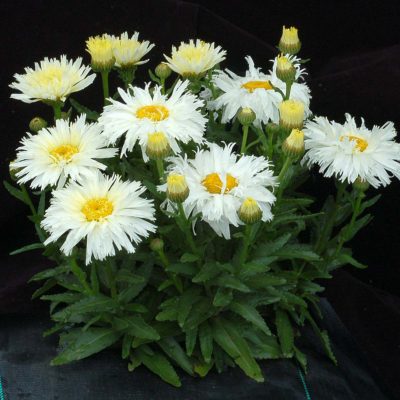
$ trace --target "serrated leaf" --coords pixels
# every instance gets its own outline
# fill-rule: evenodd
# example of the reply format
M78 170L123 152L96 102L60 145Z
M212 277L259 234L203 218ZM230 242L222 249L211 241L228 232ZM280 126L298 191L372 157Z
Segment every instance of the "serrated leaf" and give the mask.
M305 374L306 372L307 374L307 356L302 352L295 346L294 347L294 355L296 359L302 368Z
M280 250L276 251L274 255L279 257L281 260L286 259L300 259L308 261L319 261L320 259L319 255L315 253L312 249L310 245L300 244L295 244L291 245L287 245L281 248Z
M288 314L283 310L277 308L275 322L277 330L279 340L284 357L290 357L293 355L294 337L293 329Z
M217 289L217 290L213 300L213 305L216 307L223 307L227 306L231 302L233 298L232 289L228 288L221 288L221 287Z
M181 257L179 262L186 263L194 262L200 259L200 257L198 255L189 253L184 253Z
M285 278L271 274L267 273L265 274L261 274L257 275L245 280L246 284L251 287L254 288L266 288L272 286L277 286L284 285L288 282Z
M57 285L57 281L54 279L48 279L43 285L43 286L38 289L33 293L31 298L34 299L38 298L39 297L44 293L51 289L52 288Z
M364 269L368 267L368 266L361 263L356 260L349 254L345 253L341 253L337 258L340 263L343 264L349 264L355 267L360 269Z
M34 244L27 245L20 248L11 252L10 255L14 255L19 254L25 252L31 251L37 249L43 249L44 247L45 246L41 243L32 243Z
M208 363L204 363L198 362L194 365L194 372L200 376L202 378L204 378L206 376L213 366L213 364L212 362Z
M130 354L130 350L132 346L133 337L131 335L127 334L126 333L123 337L121 349L121 357L122 359L126 359L129 355Z
M207 321L204 322L204 323L199 326L199 340L201 352L203 357L206 364L210 364L213 350L213 335L211 327Z
M181 383L179 378L175 371L175 370L166 357L161 354L157 352L147 351L149 346L143 345L135 351L134 356L139 360L151 371L159 376L163 380L168 383L176 387L180 387Z
M196 328L189 330L185 331L186 337L185 343L186 347L186 352L188 356L191 356L194 350L196 344L197 336L197 326Z
M251 350L254 357L258 359L277 359L282 357L281 349L275 336L270 335L266 335L262 332L258 330L254 329L245 329L242 335L252 343Z
M193 368L191 363L189 359L180 345L174 338L170 337L169 338L165 338L159 341L158 344L166 354L180 366L184 370L189 374L193 376Z
M70 267L67 265L60 265L60 266L53 268L47 269L36 274L29 280L29 282L43 280L48 279L54 277L58 276L57 275L66 273L70 271Z
M254 252L254 258L258 258L263 257L274 255L274 253L283 247L289 240L291 236L291 233L286 233L284 234L278 238L270 242L262 244L263 245L258 246Z
M217 263L205 263L202 267L200 271L193 277L192 281L195 283L199 283L209 281L209 280L214 278L219 274L221 273L221 269L219 267Z
M182 294L179 299L177 309L177 318L178 324L182 327L191 310L193 305L198 299L199 298L197 294L191 289Z
M213 285L234 289L238 291L246 293L251 291L250 288L243 283L238 279L230 275L224 275L219 277L211 282Z
M75 335L70 336L72 340L64 350L56 357L51 361L51 365L62 365L73 361L82 359L99 352L115 343L120 338L120 334L109 328L91 328L84 332L79 329L79 335ZM68 335L64 340L68 341Z
M172 272L176 274L181 274L187 276L192 277L196 274L198 270L197 269L193 264L185 263L172 263L168 265L166 269L168 272Z
M3 183L7 191L14 197L26 204L29 204L25 196L22 191L9 184L7 181L3 181Z
M229 321L219 318L214 320L213 329L213 335L214 339L218 344L234 361L246 374L248 376L258 382L262 382L265 381L259 366L252 355L247 343L232 324Z
M131 284L140 284L145 282L145 278L143 276L139 275L133 273L127 269L120 269L117 273L115 279L118 282L125 282Z
M143 318L139 316L131 316L127 317L114 317L113 321L115 329L126 332L133 336L145 339L154 340L159 340L160 337L157 331L143 320Z
M248 305L248 304L236 302L232 302L229 307L229 309L251 323L266 334L271 336L271 332L267 325L265 321L259 313L254 307Z
M81 114L85 114L88 120L92 120L95 121L99 118L100 114L95 111L89 109L88 107L84 106L77 101L71 98L69 98L69 101L70 103L77 112Z

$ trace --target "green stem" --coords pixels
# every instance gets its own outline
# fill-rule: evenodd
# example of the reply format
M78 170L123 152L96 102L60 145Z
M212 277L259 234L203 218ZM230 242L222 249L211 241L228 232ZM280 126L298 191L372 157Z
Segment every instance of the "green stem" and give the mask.
M268 155L268 142L263 130L260 128L256 127L255 128L253 124L253 126L255 131L260 140L261 141L264 148L264 152Z
M291 88L293 84L293 81L290 81L286 83L286 91L285 95L284 100L288 100L290 97Z
M163 159L157 158L156 160L156 164L159 177L161 183L162 182L164 181L164 168Z
M243 125L242 127L243 131L243 135L242 139L241 150L240 149L241 154L245 154L246 152L246 147L248 135L249 126L247 125Z
M347 239L348 235L351 231L353 228L355 222L360 213L360 209L362 201L365 195L362 191L358 191L358 192L352 216L350 222L345 230L344 234L342 235L341 236L334 254L335 254L335 256L339 253Z
M107 105L108 103L107 99L109 98L109 81L108 79L109 75L109 71L102 71L101 74L102 79L103 95L104 101L104 105Z
M163 249L161 249L157 251L157 252L164 267L166 273L169 278L173 281L174 285L178 291L179 293L183 293L183 285L182 281L179 276L174 273L171 273L167 271L167 269L170 263Z
M336 197L335 204L332 211L326 220L324 225L315 245L315 253L320 254L323 252L330 237L333 229L337 213L343 195L345 190L345 184L341 183L338 183L338 187Z
M93 292L91 288L88 284L86 280L86 274L82 269L77 263L75 259L76 258L71 258L71 270L78 280L84 289L84 291L88 294L93 294Z
M250 143L246 148L246 152L252 147L259 143L260 141L260 140L258 137L257 139Z
M243 239L242 248L239 259L239 267L243 266L243 265L246 261L248 254L249 247L250 243L250 239L252 227L252 225L246 223L245 227Z
M292 161L291 157L287 157L279 174L278 178L279 186L277 192L277 200L279 200L283 192L284 188L283 184L285 181L286 175L289 168L292 162Z
M52 105L54 113L54 120L60 119L61 117L61 111L62 103L58 101L56 101L52 103Z
M117 294L117 289L116 285L114 272L111 264L111 260L109 260L109 261L105 263L106 273L108 282L110 286L110 293L112 298L116 298Z
M185 227L184 230L185 236L188 243L193 253L193 254L200 256L199 252L193 238L189 220L187 218L184 211L182 203L177 203L178 206L179 216L184 223L183 226Z
M24 197L31 211L33 217L35 221L34 223L35 225L35 229L41 242L44 242L46 238L40 226L41 225L36 222L37 217L38 219L38 214L36 209L30 197L25 185L21 183L20 187Z
M268 151L268 156L270 160L272 160L273 154L273 134L272 129L269 133L268 138L269 138Z
M160 78L161 84L161 92L164 96L165 94L165 78Z

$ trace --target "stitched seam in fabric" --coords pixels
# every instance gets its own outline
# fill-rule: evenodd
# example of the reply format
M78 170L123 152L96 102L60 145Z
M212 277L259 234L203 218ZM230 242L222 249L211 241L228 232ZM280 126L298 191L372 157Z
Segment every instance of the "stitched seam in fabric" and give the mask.
M1 375L0 377L0 400L5 400L3 392L2 379Z
M298 370L303 387L306 397L307 400L312 400L310 394L304 377L302 372L300 368L298 366Z

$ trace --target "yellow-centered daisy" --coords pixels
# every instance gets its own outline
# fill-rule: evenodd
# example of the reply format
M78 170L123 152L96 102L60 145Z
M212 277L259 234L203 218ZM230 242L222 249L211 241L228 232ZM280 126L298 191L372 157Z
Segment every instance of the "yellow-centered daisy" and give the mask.
M87 124L84 115L82 115L73 122L60 119L56 121L55 126L41 129L36 135L29 134L21 140L21 145L17 150L17 157L13 164L19 170L16 174L19 183L25 183L31 180L30 187L44 189L48 186L63 186L68 178L74 180L89 176L98 170L103 170L107 167L97 160L116 156L117 149L107 147L106 140L101 134L101 129L97 123Z
M179 142L186 143L192 141L202 144L206 118L199 112L204 103L191 93L187 91L188 81L179 81L170 96L162 95L160 85L151 89L148 83L144 89L130 86L129 91L119 90L122 102L110 99L111 105L106 106L98 122L103 126L103 134L107 139L109 143L114 143L122 136L126 136L121 152L121 156L132 150L136 142L140 145L145 162L150 158L163 158L171 152L176 153L180 152Z
M55 242L62 238L64 240L60 251L69 256L76 245L86 238L86 264L90 263L92 257L99 260L115 255L117 250L125 249L129 253L133 253L137 245L152 232L157 228L150 221L155 221L153 202L141 196L146 189L137 182L123 182L118 176L108 177L98 173L91 177L83 179L79 183L75 182L70 183L64 188L53 191L53 196L41 225L50 235L44 244Z
M323 117L317 117L312 121L307 122L304 129L306 152L302 162L310 166L316 164L320 166L320 171L326 177L334 176L342 182L354 183L358 180L362 182L367 182L375 188L388 185L393 177L400 179L400 144L394 141L397 134L392 122L387 122L382 127L374 126L371 130L366 128L363 118L360 126L357 126L354 118L347 114L345 124L340 124Z
M58 59L52 59L46 58L39 63L35 63L34 69L27 67L24 74L14 74L15 81L9 86L21 93L12 93L11 98L17 99L27 103L39 101L45 101L64 102L71 93L77 92L89 86L95 79L95 74L89 74L91 70L88 66L82 65L82 58L78 58L74 61L68 60L64 54Z

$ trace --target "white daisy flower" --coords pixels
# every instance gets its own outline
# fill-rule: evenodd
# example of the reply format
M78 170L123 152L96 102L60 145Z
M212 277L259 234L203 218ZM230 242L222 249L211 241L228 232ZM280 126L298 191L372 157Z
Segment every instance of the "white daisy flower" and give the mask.
M239 156L233 152L234 143L221 147L211 142L208 150L198 150L194 159L175 157L168 159L171 163L169 167L171 174L178 174L185 177L189 190L189 194L183 205L186 215L201 213L202 219L210 225L218 235L230 239L230 225L238 226L243 223L239 217L238 213L243 203L256 202L262 213L261 218L264 222L272 219L271 206L276 199L271 190L278 184L277 179L270 168L270 162L263 157L249 156ZM167 184L158 186L160 191L167 191Z
M119 37L113 36L115 35L110 36L112 43L113 54L115 58L116 66L123 68L127 68L132 67L136 65L140 65L148 62L150 60L141 60L154 46L154 44L152 44L148 41L139 41L139 33L135 32L129 39L128 33L124 32Z
M132 150L137 141L141 146L144 161L148 161L149 157L157 153L163 146L165 155L170 148L175 153L180 153L178 142L187 143L192 140L196 143L202 143L206 120L199 110L204 104L194 95L186 91L189 81L184 81L176 84L172 93L169 97L161 93L161 87L157 85L151 93L149 83L144 89L130 86L128 91L118 89L122 102L110 99L111 105L106 106L99 120L104 129L103 133L107 139L109 143L115 143L121 136L125 135L125 141L122 148L121 156Z
M249 67L244 76L240 76L227 69L224 71L217 71L213 78L214 84L223 92L216 100L209 103L210 109L223 109L222 120L223 123L230 122L241 108L250 108L255 112L256 116L255 124L266 123L270 121L275 123L279 123L279 111L278 107L282 99L281 94L275 91L274 86L285 92L286 85L276 75L276 58L272 69L268 74L264 74L261 69L255 67L253 59L248 55L245 59ZM305 105L307 115L309 112L310 92L307 86L303 83L294 82L291 89L290 99L302 101ZM299 78L305 72L294 63L296 67L296 78ZM295 57L291 56L287 56L290 60L295 61Z
M219 46L215 47L215 43L208 43L198 39L196 41L192 40L187 43L181 42L180 46L177 48L173 45L171 57L164 55L168 63L167 63L172 70L184 77L195 77L203 75L206 72L211 69L217 64L226 59L226 51Z
M54 191L50 206L47 210L41 225L50 235L44 244L48 244L56 241L66 234L61 250L65 255L70 255L74 247L82 240L86 238L86 264L90 263L92 257L99 260L115 255L116 250L124 249L129 253L135 252L135 246L157 228L150 221L155 221L153 202L140 196L146 189L137 182L122 182L118 176L108 177L98 173L90 178L68 184L65 188Z
M31 187L44 189L48 186L58 185L63 186L67 178L74 180L89 176L99 169L103 170L107 167L96 159L110 158L116 155L118 149L106 148L106 140L101 134L101 128L97 123L88 124L84 121L86 116L82 115L74 122L58 119L54 127L44 128L34 135L30 134L21 140L21 145L17 150L17 157L13 164L19 171L16 175L20 184L31 181Z
M387 122L382 127L375 126L370 130L366 128L362 118L362 125L358 127L353 117L346 113L346 121L343 125L322 117L317 117L312 121L308 121L304 129L306 153L302 162L310 166L317 163L320 167L320 171L326 177L334 176L343 182L347 180L351 184L358 178L369 183L376 188L381 185L385 186L389 184L393 175L400 180L400 144L393 140L396 136L396 131L392 122Z
M90 85L95 79L95 74L89 74L91 70L89 66L82 65L82 58L80 57L74 61L68 60L64 54L58 59L54 58L52 59L46 58L39 63L35 63L34 69L27 67L24 74L14 74L16 81L9 86L21 92L21 93L12 93L11 98L17 99L27 103L39 101L65 101L69 94L80 91Z

